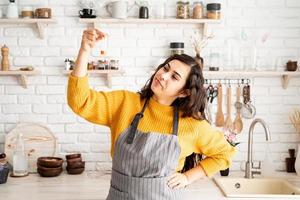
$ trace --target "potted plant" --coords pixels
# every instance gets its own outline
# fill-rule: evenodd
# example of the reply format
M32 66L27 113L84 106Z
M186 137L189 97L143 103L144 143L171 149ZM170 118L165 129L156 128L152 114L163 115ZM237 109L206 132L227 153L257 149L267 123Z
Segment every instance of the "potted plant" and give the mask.
M229 144L234 147L238 145L241 142L237 142L237 137L236 139L237 134L234 130L230 129L223 129L224 136ZM222 170L220 170L220 175L223 176L228 176L229 174L229 168Z

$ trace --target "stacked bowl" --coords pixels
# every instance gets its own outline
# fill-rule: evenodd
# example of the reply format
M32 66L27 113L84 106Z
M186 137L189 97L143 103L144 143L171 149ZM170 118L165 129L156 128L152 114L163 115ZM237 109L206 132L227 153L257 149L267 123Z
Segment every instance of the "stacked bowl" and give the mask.
M39 157L37 160L37 172L43 177L54 177L59 175L63 170L62 165L63 163L63 159L58 157Z
M72 154L66 155L67 166L66 169L69 174L80 174L84 171L85 167L85 162L83 161L80 153L76 154Z

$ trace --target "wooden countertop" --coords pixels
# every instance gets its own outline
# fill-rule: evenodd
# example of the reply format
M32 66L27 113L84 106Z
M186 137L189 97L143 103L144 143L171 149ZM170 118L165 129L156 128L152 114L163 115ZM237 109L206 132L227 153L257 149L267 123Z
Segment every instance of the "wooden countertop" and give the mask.
M37 174L30 174L28 177L16 178L9 177L7 183L0 185L0 192L1 200L22 200L20 199L31 200L105 200L106 196L107 196L110 183L110 174L106 174L103 172L98 172L97 174L93 174L93 172L88 172L78 175L70 175L63 172L59 177L45 178L41 177ZM204 178L194 183L187 187L186 198L187 200L196 199L203 199L212 200L210 199L222 200L226 199L216 185L212 179ZM300 183L300 178L293 174L289 174L281 172L278 172L279 176L283 177L283 176L290 180L296 180L297 183ZM242 172L237 173L232 173L231 176L238 176L242 177ZM300 187L300 185L296 184Z

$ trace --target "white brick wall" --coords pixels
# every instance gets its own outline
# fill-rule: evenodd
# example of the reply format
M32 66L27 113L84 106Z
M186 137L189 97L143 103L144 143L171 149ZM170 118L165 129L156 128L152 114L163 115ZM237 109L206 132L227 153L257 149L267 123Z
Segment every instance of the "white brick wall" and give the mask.
M9 132L18 122L37 122L46 123L59 139L61 155L80 150L87 162L87 169L95 169L95 163L99 162L106 166L110 165L110 132L109 128L92 124L74 114L68 106L66 100L67 75L61 74L64 58L75 58L79 47L82 31L88 26L78 22L77 13L79 9L77 1L71 0L18 0L20 7L27 6L39 7L44 6L50 6L57 23L48 25L45 29L45 39L39 39L35 25L28 25L0 24L0 45L7 44L10 49L10 63L17 66L32 65L42 71L42 75L28 77L29 84L27 90L21 87L16 77L10 76L0 76L0 152L3 151L5 134ZM262 1L252 0L243 1L237 0L221 0L223 18L222 22L211 26L215 35L203 52L203 56L206 63L210 63L210 54L216 52L221 55L220 62L227 69L233 69L228 60L229 45L237 48L241 48L241 31L247 34L247 45L259 47L258 54L265 63L276 63L278 70L283 70L284 63L291 59L300 60L300 0L266 0ZM184 41L186 46L186 52L193 54L193 50L190 43L190 37L197 27L193 25L183 25L145 24L141 25L131 24L122 25L116 24L97 24L96 26L108 34L108 38L96 47L91 54L95 59L99 54L100 49L106 50L108 56L120 58L125 72L124 76L117 76L112 79L113 89L124 89L137 90L144 85L150 76L149 72L169 55L169 42L176 41ZM288 89L282 90L280 76L269 78L251 78L251 98L257 110L257 116L266 120L270 127L272 138L270 144L272 152L272 157L276 162L277 170L285 170L284 160L288 155L288 148L295 148L300 141L300 135L296 134L287 117L291 109L300 106L300 78L291 78ZM238 146L239 152L235 158L232 168L238 170L243 167L247 154L247 148L248 130L251 120L244 119L244 131L237 137L242 143ZM265 138L262 127L256 126L254 137L254 160L263 160L265 147ZM90 75L90 87L107 91L106 81L102 76ZM174 16L176 6L174 0L167 0L167 16ZM263 44L259 41L264 32L269 32L271 37ZM251 47L241 53L250 59L251 53ZM0 0L0 8L4 8L7 4L7 0ZM97 13L102 13L103 9L99 9ZM214 103L213 111L217 111ZM134 15L137 10L130 13ZM213 2L208 0L203 3Z

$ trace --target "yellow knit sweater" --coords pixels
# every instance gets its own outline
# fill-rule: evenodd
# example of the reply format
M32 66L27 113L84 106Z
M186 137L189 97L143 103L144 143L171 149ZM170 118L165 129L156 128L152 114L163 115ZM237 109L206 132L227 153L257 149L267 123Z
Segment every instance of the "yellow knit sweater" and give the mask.
M77 77L70 75L69 77L67 98L69 105L74 112L85 119L93 123L103 125L110 127L111 133L111 156L113 156L114 150L114 144L119 136L130 124L135 114L141 111L145 100L140 100L140 94L122 90L109 92L99 92L89 88L88 77ZM228 143L221 132L213 129L209 123L204 120L200 121L190 117L184 118L180 117L179 122L178 137L181 149L180 157L176 171L182 170L184 164L185 158L193 152L202 154L206 156L200 163L207 176L211 176L220 170L228 167L231 163L231 158L235 152L235 148ZM144 116L140 121L138 128L140 131L147 132L152 131L159 132L163 134L171 134L173 122L173 107L162 105L151 98L145 111Z

